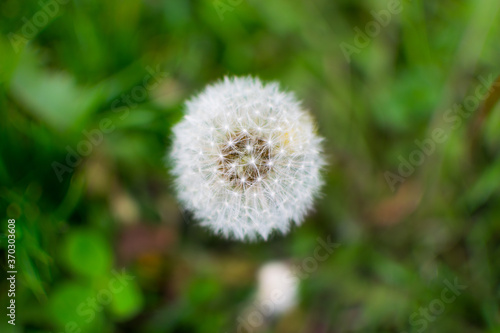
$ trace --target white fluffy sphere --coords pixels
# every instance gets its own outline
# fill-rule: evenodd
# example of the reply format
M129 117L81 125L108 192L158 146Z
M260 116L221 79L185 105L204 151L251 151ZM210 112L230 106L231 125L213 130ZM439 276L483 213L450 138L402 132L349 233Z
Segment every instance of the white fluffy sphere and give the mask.
M257 78L246 77L242 78L228 78L208 87L201 93L187 102L186 114L182 121L173 128L174 140L171 155L178 196L186 208L192 211L201 224L228 238L255 240L260 235L264 240L275 230L286 233L293 222L298 225L312 206L314 198L322 183L319 171L325 163L321 153L321 138L317 136L312 118L301 106L292 93L281 92L277 83L263 84Z

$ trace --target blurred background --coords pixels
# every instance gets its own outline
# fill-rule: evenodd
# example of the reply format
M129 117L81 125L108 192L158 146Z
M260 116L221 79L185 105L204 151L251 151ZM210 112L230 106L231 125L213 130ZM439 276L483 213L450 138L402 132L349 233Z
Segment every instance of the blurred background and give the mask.
M419 0L310 0L107 0L2 0L0 7L0 189L2 277L7 275L7 219L16 219L16 326L7 323L8 281L1 278L2 332L308 332L500 332L500 108L496 106L500 85L493 83L500 73L500 21L498 0L423 1ZM267 242L243 243L224 240L197 226L190 213L178 206L164 157L171 144L171 127L182 118L184 100L225 75L255 75L266 81L279 81L284 89L294 91L316 118L329 164L325 171L323 193L303 225L284 236L276 235ZM273 300L273 290L283 295L280 302ZM287 284L275 277L287 273Z

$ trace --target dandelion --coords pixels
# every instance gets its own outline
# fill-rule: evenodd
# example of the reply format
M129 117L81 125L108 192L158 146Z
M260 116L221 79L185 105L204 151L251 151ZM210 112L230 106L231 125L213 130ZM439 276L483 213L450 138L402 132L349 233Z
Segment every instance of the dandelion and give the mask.
M275 261L277 262L268 262L259 269L258 276L258 288L256 298L256 303L260 305L258 309L269 316L284 313L296 306L298 295L299 281L291 267L285 262Z
M216 233L228 238L254 240L261 236L265 241L274 230L286 234L293 223L300 226L322 184L320 172L324 162L321 152L321 138L317 135L312 118L301 106L292 93L281 92L277 83L264 84L256 78L244 77L224 80L208 87L200 94L186 103L186 114L182 121L174 127L174 142L170 157L173 163L172 173L175 177L178 196L185 207L193 212L196 219Z

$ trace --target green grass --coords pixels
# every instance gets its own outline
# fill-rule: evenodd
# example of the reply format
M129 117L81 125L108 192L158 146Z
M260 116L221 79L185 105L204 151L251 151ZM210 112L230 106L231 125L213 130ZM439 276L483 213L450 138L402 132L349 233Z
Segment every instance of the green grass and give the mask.
M258 332L500 332L500 108L496 103L499 86L483 109L472 100L479 86L484 91L499 74L500 3L496 0L438 1L404 0L401 8L373 38L358 37L378 12L388 9L391 1L373 0L256 1L132 0L46 2L5 0L0 5L0 206L5 234L8 219L16 219L17 314L15 327L8 325L5 314L0 322L1 332L235 332L242 312L253 301L258 267L271 260L285 260L297 266L313 254L318 239L329 237L341 246L300 283L300 301L297 309L254 329ZM248 244L223 240L196 226L190 214L177 205L164 157L171 144L171 128L182 116L183 102L208 84L227 75L249 75L280 82L283 88L294 91L316 118L329 163L323 194L304 224L285 236L276 235L270 241ZM427 318L419 311L439 303L444 289L456 279L467 287L437 315ZM132 278L117 293L110 284L123 267ZM3 271L7 271L7 234L1 237ZM110 302L93 308L88 299L109 295ZM394 192L386 180L388 172L398 176ZM6 305L8 284L2 280L1 304ZM348 44L357 50L347 59L341 46ZM430 154L419 154L421 142L428 142ZM402 164L408 164L408 176L398 174ZM411 161L421 155L424 160L415 167ZM434 140L436 129L445 140Z

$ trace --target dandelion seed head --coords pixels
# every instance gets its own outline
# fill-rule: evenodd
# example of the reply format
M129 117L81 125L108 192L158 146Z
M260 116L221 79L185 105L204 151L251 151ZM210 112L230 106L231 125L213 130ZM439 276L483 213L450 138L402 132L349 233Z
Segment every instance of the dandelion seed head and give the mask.
M256 78L246 77L242 78L227 78L206 88L203 92L186 103L186 117L174 127L173 149L170 154L179 200L191 210L202 225L225 237L243 240L267 239L274 230L286 234L292 224L300 225L305 215L310 209L322 183L320 172L325 163L321 151L321 138L317 136L312 118L301 106L292 93L281 92L277 83L264 84Z

